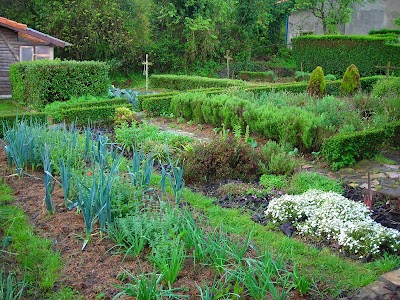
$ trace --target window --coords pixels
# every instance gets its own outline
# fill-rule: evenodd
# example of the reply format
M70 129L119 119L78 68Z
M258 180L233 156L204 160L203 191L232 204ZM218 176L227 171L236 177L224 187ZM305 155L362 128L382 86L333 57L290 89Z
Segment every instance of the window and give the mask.
M26 61L39 60L46 59L53 60L54 58L54 51L53 47L47 46L21 46L20 49L20 61Z

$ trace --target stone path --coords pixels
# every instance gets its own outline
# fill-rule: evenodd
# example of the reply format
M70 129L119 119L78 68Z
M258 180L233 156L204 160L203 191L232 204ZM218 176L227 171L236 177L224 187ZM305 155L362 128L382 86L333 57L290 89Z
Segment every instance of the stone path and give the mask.
M378 280L364 287L353 297L350 299L357 300L400 300L400 269L398 269L393 271L386 273L380 276Z

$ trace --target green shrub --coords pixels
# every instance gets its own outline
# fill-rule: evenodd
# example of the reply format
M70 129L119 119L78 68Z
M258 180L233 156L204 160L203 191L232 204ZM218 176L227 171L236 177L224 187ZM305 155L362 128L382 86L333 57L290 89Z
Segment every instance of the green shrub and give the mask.
M352 95L359 91L361 87L360 80L360 75L357 67L353 64L347 68L345 73L344 74L342 82L340 88L342 94L347 95Z
M279 144L274 141L268 141L261 149L261 159L260 163L261 169L263 174L285 175L289 175L293 173L298 164L294 156L290 155L291 145Z
M327 74L326 76L325 74L325 79L329 81L336 81L337 79L335 75L331 74Z
M371 95L376 98L388 98L395 97L400 98L400 78L391 78L388 80L384 79L377 81L373 87Z
M260 185L267 190L268 194L269 192L270 194L271 190L277 189L279 190L284 188L287 187L288 183L288 177L284 175L279 175L263 174L260 178Z
M13 98L21 104L37 108L42 108L45 104L57 101L65 101L75 96L92 95L97 96L106 95L109 84L108 72L109 68L105 63L90 61L85 62L50 60L37 60L39 61L19 62L11 65L10 70L10 77L13 88Z
M261 72L256 72L240 71L238 75L238 78L242 80L249 81L258 81L273 82L275 81L277 76L275 74L273 71Z
M295 81L299 82L300 81L309 81L311 75L312 74L308 72L296 71L295 74Z
M329 178L323 175L316 172L301 172L295 174L291 179L289 185L290 187L288 193L293 194L301 194L308 191L313 189L322 191L327 192L332 191L341 194L344 192L341 182L337 180Z
M375 129L370 129L348 134L340 134L329 138L325 140L322 146L322 154L334 171L346 166L351 165L362 159L366 159L374 157L379 152L379 148L387 141L392 141L396 126L392 125L386 125L389 126L393 126L390 131L385 128Z
M235 86L244 86L245 84L243 81L239 80L223 79L219 79L203 77L196 76L174 75L152 75L150 79L152 87L158 88L162 88L174 90L186 91L195 89L206 88L224 87Z
M311 74L309 82L307 89L307 91L311 96L316 97L322 97L326 92L326 84L324 76L324 72L320 66L319 66L315 68Z
M64 120L68 123L73 123L80 125L85 126L89 123L104 124L112 124L114 120L115 112L116 108L124 106L122 104L116 104L116 105L93 107L87 107L69 108L64 110L63 113Z
M46 105L43 111L50 117L51 117L54 123L58 123L64 121L67 117L65 111L72 109L87 108L105 106L123 105L127 105L127 100L124 98L116 98L110 99L105 97L85 96L81 97L72 97L70 100L62 102L60 101L56 101Z
M292 39L293 51L293 55L297 63L298 69L302 63L304 71L309 72L317 65L321 66L326 73L342 76L344 70L351 64L355 64L358 68L362 77L383 73L383 71L376 68L377 65L386 65L389 61L396 66L400 66L400 46L392 43L398 43L398 38L389 37L362 36L352 35L322 35L312 35L310 36L301 36Z

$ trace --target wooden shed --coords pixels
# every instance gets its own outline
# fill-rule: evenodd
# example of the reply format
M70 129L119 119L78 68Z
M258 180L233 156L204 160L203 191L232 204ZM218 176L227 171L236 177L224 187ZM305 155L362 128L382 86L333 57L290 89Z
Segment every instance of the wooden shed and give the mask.
M7 98L11 97L11 85L9 77L9 73L10 65L15 62L24 61L44 59L54 59L54 47L64 47L70 45L69 43L30 28L23 24L1 17L0 18L0 98Z

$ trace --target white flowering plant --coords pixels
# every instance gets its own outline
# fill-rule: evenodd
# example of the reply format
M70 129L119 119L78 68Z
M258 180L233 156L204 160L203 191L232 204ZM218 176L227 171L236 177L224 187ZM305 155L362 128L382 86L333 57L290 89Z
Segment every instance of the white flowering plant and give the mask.
M340 245L342 251L357 255L361 258L369 254L375 255L382 251L400 252L400 232L395 229L387 228L376 222L371 217L371 212L368 207L361 203L350 200L335 192L326 192L315 190L310 190L301 195L287 195L271 200L265 213L273 222L277 223L291 222L297 230L299 234L313 236L335 242Z

